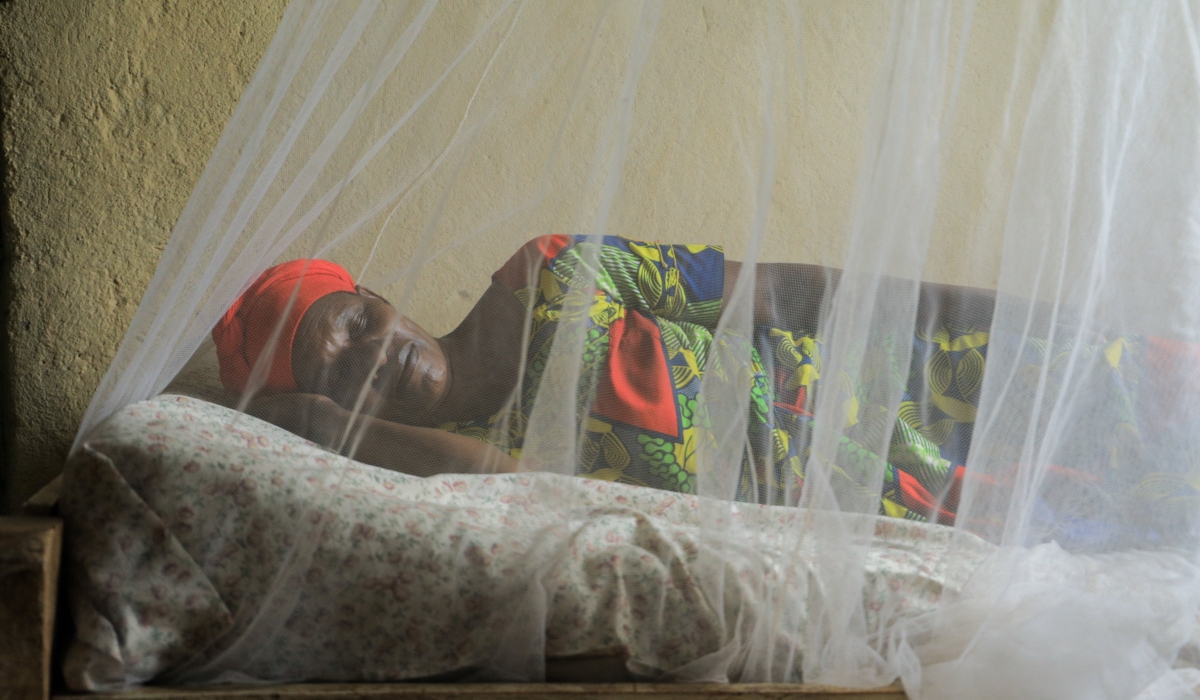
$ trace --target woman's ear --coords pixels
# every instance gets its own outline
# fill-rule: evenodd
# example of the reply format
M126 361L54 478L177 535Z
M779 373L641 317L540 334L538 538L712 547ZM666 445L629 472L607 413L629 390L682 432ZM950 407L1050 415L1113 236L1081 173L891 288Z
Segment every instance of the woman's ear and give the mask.
M357 294L365 297L378 299L390 305L390 303L384 297L361 285L356 285L355 288Z

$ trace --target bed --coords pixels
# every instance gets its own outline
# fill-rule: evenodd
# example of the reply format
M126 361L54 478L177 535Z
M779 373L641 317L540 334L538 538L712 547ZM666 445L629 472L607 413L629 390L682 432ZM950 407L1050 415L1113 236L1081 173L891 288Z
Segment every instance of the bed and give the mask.
M62 590L75 630L60 630L58 678L71 691L99 690L157 697L363 697L427 695L465 697L545 697L731 694L741 697L904 697L899 687L851 691L796 684L703 686L682 690L665 671L724 648L730 631L714 621L761 608L760 591L744 574L767 565L783 568L800 587L770 602L797 621L820 607L819 564L795 519L820 517L802 510L726 503L645 488L551 474L449 475L420 479L344 459L231 407L233 400L212 382L217 361L210 345L198 352L163 395L127 406L94 431L63 472L60 498L42 498L39 513L62 516L67 543ZM977 537L942 526L885 517L875 521L865 569L864 610L888 620L915 619L955 596L996 549ZM991 296L979 291L923 284L921 313L985 321ZM566 683L492 685L495 668L515 668L504 635L516 631L522 639L544 635L544 654L523 656L525 676ZM728 568L735 584L719 602L690 573L715 563ZM722 517L751 522L760 539L751 552L738 539L713 537ZM670 618L672 639L648 638L639 621L652 614ZM532 590L548 600L542 619L520 619ZM280 570L293 577L280 587L290 596L273 604L266 598ZM268 670L292 686L245 686ZM1184 661L1200 658L1200 635L1192 630ZM46 584L40 591L53 614L55 594ZM55 541L53 520L38 535ZM44 643L29 654L49 659ZM215 679L227 685L190 686ZM47 567L39 580L54 581Z
M753 607L758 589L748 583L728 592L719 610L691 578L689 568L714 555L736 571L758 556L776 557L778 566L814 568L812 560L782 556L807 547L789 538L800 511L758 506L741 507L732 517L754 518L776 550L742 553L736 543L701 540L700 521L730 515L712 501L636 487L548 474L450 475L419 479L340 459L282 430L222 406L183 396L165 395L127 407L104 424L66 466L60 503L68 542L66 591L75 628L62 669L68 688L113 691L144 682L175 684L203 680L246 681L267 667L291 680L335 682L471 679L473 671L494 667L506 632L522 622L506 617L534 579L551 594L545 617L545 674L601 680L649 679L723 645L714 616ZM865 591L869 610L900 604L907 615L918 615L961 586L991 547L978 540L959 557L945 557L951 530L886 518L878 523ZM648 644L638 624L648 598L661 600L653 613L672 616L672 644ZM293 566L295 600L275 607L263 599L285 556L306 558ZM818 591L794 591L790 599L812 605ZM571 514L589 513L586 526L570 529ZM545 557L566 546L570 555ZM297 548L297 537L314 544Z

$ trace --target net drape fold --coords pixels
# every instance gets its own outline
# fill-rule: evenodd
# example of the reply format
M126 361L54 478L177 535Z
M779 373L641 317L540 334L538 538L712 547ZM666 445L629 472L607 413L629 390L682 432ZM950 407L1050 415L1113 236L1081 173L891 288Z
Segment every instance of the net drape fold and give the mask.
M665 680L884 685L900 678L911 698L1187 698L1196 682L1200 570L1200 69L1197 3L1064 0L1015 4L932 0L887 4L489 1L324 2L293 0L176 226L152 282L79 430L75 450L116 410L163 392L175 377L212 354L210 332L230 306L267 267L298 258L332 259L434 336L446 337L497 284L492 275L528 242L547 237L529 284L513 291L525 309L515 386L499 411L443 429L486 439L528 471L652 484L632 464L702 502L706 520L687 529L695 547L653 552L663 571L687 571L711 642L685 662L670 661L680 621L669 619L671 590L641 602L625 646L653 650L628 668L637 677ZM556 591L547 586L608 515L575 491L532 488L528 503L551 498L559 518L538 531L498 603L477 619L495 648L461 678L543 681ZM314 587L307 575L330 521L296 516L294 544L254 602L239 609L229 630L169 676L182 682L307 680L275 673L259 652L290 633ZM928 537L949 543L922 565L929 571L972 569L916 615L899 583L882 595L888 520L919 519ZM637 423L614 370L623 361L634 383L666 382L656 414ZM345 408L378 419L369 384L399 372L383 350ZM346 494L338 471L311 473L315 500L296 512L330 512ZM346 466L371 439L360 422L325 446ZM248 410L271 370L268 350L229 405Z

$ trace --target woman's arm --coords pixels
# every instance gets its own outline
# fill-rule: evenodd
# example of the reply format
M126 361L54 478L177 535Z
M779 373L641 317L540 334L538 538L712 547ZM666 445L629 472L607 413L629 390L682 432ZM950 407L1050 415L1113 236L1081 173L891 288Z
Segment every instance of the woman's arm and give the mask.
M754 325L779 327L788 330L812 333L818 329L822 307L825 300L836 288L841 275L841 270L821 266L795 263L759 263L754 268L755 282L752 306ZM725 312L742 269L742 262L726 259L724 267L724 280L721 312Z
M842 275L840 269L797 263L759 263L755 268L755 286L753 302L754 324L807 333L817 333L825 304L830 302ZM917 324L935 323L984 328L990 327L995 301L995 292L989 290L884 276L877 293L882 299L889 295L913 294L913 284L918 284ZM732 296L742 266L742 262L725 260L722 314Z
M321 445L335 449L361 462L420 477L443 473L483 473L516 472L517 460L492 446L473 439L436 429L410 426L362 415L356 416L350 429L351 413L326 396L314 394L278 394L256 398L247 408L248 413ZM356 439L359 443L353 454L348 454ZM338 449L346 435L345 445Z

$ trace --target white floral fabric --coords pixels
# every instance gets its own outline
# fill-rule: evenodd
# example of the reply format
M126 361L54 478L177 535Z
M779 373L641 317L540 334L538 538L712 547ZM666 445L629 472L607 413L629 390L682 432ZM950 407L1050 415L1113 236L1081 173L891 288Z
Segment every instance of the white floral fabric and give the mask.
M736 658L741 644L782 642L802 652L779 663L801 664L808 609L821 604L820 558L807 534L818 515L800 509L727 503L635 486L549 474L445 475L421 479L350 461L255 418L192 398L166 395L126 407L96 430L67 465L61 507L66 520L71 607L77 631L65 667L73 689L116 688L156 680L175 682L226 680L394 680L439 677L539 678L544 657L607 654L622 655L631 670L653 677L688 677L688 665L717 654ZM937 526L880 517L864 549L867 574L863 591L869 630L932 611L942 596L957 593L992 548L983 541ZM781 624L758 624L760 615L771 615Z

